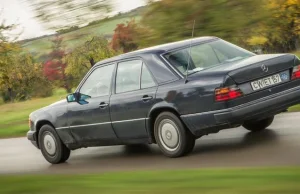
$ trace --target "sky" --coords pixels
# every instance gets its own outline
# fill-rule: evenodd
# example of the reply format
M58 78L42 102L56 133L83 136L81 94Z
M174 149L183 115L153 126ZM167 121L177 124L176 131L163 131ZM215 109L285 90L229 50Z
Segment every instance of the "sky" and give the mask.
M23 0L0 0L0 10L1 14L0 17L0 21L5 21L5 25L12 24L17 24L17 27L11 32L7 35L11 37L18 37L19 40L41 36L46 34L50 34L54 32L45 29L34 17L34 13L32 13L31 9L27 3ZM116 13L121 12L125 12L140 6L145 5L145 0L112 0L114 5L114 12Z

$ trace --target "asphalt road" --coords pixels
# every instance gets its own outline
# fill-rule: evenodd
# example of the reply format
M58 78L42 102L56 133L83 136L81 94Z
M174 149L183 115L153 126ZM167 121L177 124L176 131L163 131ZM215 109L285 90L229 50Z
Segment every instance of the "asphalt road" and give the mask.
M81 149L72 152L70 158L67 163L58 165L52 165L46 162L38 149L36 149L26 138L6 139L0 140L0 174L7 173L88 173L112 171L151 170L160 169L172 169L195 168L218 167L241 167L264 166L293 166L300 165L300 113L287 113L276 116L274 123L266 130L255 134L249 132L242 128L224 130L219 133L203 137L198 139L194 150L190 155L182 158L172 159L163 156L156 145L124 146L104 147Z

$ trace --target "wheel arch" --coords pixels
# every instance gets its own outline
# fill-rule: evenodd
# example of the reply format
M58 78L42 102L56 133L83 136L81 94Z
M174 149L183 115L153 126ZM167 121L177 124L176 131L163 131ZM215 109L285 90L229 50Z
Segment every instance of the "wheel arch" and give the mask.
M47 125L49 125L55 129L54 125L48 120L47 120L43 119L45 120L40 120L36 122L35 126L36 134L36 139L38 148L40 148L39 146L39 142L38 135L39 137L39 132L42 126Z
M180 115L178 111L174 106L168 105L163 105L161 106L156 106L151 109L148 115L147 126L148 131L151 142L156 143L154 135L154 124L157 117L160 113L165 112L170 112L177 116L181 121ZM183 124L185 125L184 122Z

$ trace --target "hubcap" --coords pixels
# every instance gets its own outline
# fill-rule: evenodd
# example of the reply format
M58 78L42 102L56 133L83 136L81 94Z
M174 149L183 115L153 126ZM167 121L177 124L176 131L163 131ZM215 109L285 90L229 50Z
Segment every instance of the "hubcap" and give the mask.
M172 120L168 119L165 119L161 121L159 125L159 137L160 141L166 150L173 151L177 149L179 145L180 141L179 140L179 131L177 126Z
M44 141L44 145L45 149L49 155L54 155L56 152L56 142L52 135L48 134L46 136L45 134Z

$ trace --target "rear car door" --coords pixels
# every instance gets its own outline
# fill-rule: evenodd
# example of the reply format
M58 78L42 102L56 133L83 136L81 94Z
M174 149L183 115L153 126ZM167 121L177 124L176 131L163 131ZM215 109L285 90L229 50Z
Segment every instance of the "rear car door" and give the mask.
M88 76L77 92L79 92L83 95L91 96L84 100L88 103L82 105L76 102L70 103L68 105L68 123L70 127L70 130L74 137L78 142L84 143L88 143L93 144L93 142L100 145L102 141L111 141L117 139L112 127L110 118L109 109L109 100L111 93L111 86L113 73L115 70L115 64L109 64L97 68L88 75Z
M115 91L110 100L110 104L111 118L112 124L117 136L122 140L127 140L148 138L146 126L147 115L150 109L155 103L155 96L157 88L157 85L152 75L143 61L139 59L135 59L119 63L117 69L115 83Z

